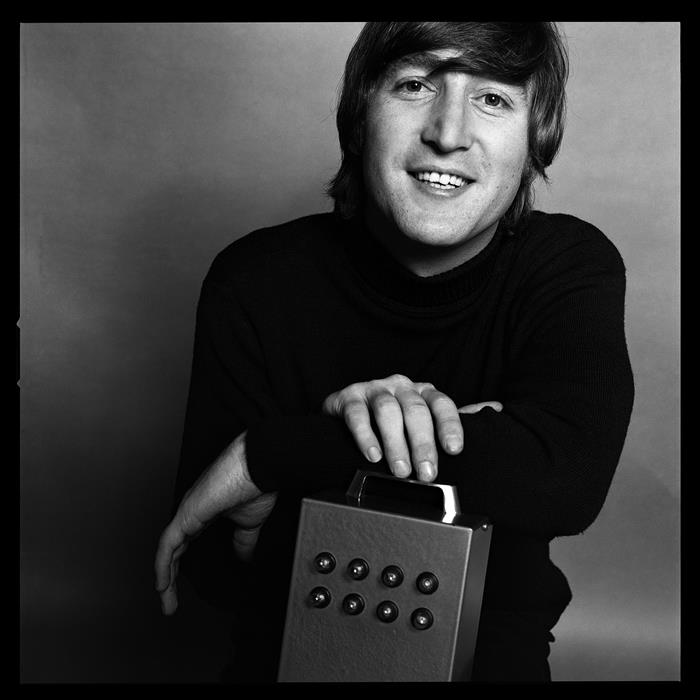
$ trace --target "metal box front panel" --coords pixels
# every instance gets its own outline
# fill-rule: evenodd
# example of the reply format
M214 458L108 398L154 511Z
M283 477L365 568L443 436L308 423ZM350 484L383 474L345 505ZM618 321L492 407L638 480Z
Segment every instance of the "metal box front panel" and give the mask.
M454 659L459 645L463 657L470 654L477 633L463 624L462 606L465 599L474 600L474 594L465 593L472 580L476 596L480 600L486 562L483 551L490 533L464 527L312 499L303 499L279 675L279 681L451 681L471 659ZM390 565L400 566L404 575L403 584L390 589L381 580L382 569ZM342 600L350 593L361 594L366 607L360 615L349 615L342 610ZM317 586L324 586L332 595L328 607L317 609L308 604L309 592ZM362 581L353 580L347 572L348 563L359 556L370 565L369 575ZM411 615L417 608L426 608L433 614L433 625L427 629L418 630L411 624ZM422 572L432 572L440 583L430 595L418 592L415 581ZM382 601L392 601L399 608L398 618L392 622L379 621L375 611ZM336 567L331 573L319 573L314 566L314 559L320 552L331 552L336 559ZM481 537L474 565L467 581L470 551ZM468 621L473 628L473 613Z

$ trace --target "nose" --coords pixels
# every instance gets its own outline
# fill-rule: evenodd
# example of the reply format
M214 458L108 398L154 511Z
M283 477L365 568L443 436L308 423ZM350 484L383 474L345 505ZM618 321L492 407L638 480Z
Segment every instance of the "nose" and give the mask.
M461 149L466 150L471 146L473 139L469 100L460 90L446 90L433 102L421 135L424 142L430 145L439 152L446 153Z

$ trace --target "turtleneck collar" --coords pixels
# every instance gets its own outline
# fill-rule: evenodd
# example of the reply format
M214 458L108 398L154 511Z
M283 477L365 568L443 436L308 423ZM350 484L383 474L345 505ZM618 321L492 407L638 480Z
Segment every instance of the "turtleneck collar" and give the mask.
M499 248L506 233L503 225L499 224L490 242L477 255L454 268L445 272L427 277L416 275L396 261L376 239L358 216L357 217L343 222L345 248L355 269L369 286L384 298L412 307L425 309L451 305L456 302L462 302L482 288L492 272Z

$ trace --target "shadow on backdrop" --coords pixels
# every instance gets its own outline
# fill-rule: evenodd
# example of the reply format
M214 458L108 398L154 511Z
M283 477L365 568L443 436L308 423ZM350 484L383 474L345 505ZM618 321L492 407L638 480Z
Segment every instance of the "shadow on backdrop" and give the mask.
M144 199L140 207L119 223L119 231L107 231L109 271L96 264L85 270L79 284L99 295L104 316L101 328L110 340L108 353L94 323L71 337L70 355L93 360L69 373L49 377L51 401L24 406L24 432L41 425L41 441L25 442L22 455L24 490L29 496L22 503L21 610L21 676L27 682L161 682L214 681L226 657L229 622L183 590L183 605L174 618L163 618L153 586L152 565L157 539L168 520L189 377L196 297L218 240L222 246L233 238L240 205L230 193L184 179ZM31 488L48 473L43 455L52 454L51 470L61 484L56 488Z

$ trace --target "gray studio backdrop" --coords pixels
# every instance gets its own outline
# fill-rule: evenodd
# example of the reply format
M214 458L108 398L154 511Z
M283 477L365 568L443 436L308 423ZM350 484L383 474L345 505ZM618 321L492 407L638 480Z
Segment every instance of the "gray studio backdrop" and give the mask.
M226 629L220 616L188 595L175 619L162 619L152 587L152 555L169 510L187 390L195 306L200 283L214 255L232 240L256 228L331 207L322 190L339 161L333 110L344 61L360 24L20 24L21 75L20 306L21 681L30 682L192 681L213 679L226 654ZM628 266L627 334L637 388L635 409L619 469L601 516L584 534L555 541L554 560L568 575L576 597L555 631L552 670L557 680L676 680L679 676L679 303L679 82L680 25L672 23L614 23L564 23L572 61L568 127L561 156L551 170L551 186L539 188L537 203L542 210L570 212L599 226L618 246Z

